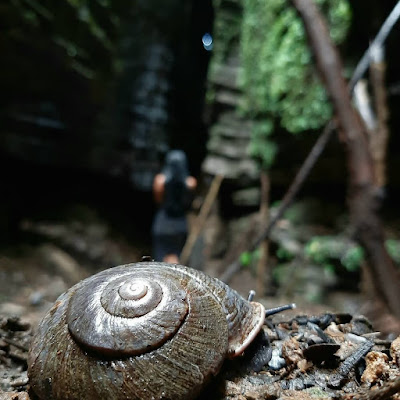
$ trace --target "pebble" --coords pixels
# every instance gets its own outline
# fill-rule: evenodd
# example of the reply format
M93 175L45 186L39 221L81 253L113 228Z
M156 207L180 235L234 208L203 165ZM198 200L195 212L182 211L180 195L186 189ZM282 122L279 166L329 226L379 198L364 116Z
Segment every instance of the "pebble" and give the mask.
M0 304L0 313L6 316L21 316L25 314L26 313L26 309L24 306L17 304L9 302L4 303Z

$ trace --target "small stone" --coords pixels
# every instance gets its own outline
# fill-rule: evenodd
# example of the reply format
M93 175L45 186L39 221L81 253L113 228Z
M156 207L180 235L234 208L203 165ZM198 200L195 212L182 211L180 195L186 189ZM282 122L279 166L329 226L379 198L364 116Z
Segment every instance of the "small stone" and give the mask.
M272 355L271 359L268 364L269 367L274 370L278 370L282 368L286 365L286 363L285 359L281 357L281 350L277 348L274 348L272 351Z
M15 392L1 393L0 391L0 400L30 400L30 397L27 392Z
M15 332L18 331L26 331L30 329L30 324L26 322L21 321L19 317L14 314L12 315L14 316L9 317L4 321L2 322L1 327L2 329Z
M20 377L19 378L14 380L10 382L10 385L15 388L21 387L27 385L29 380L28 379L26 370L25 372L22 372Z
M392 358L394 363L399 367L400 367L400 336L398 336L392 343L390 349L390 354Z
M26 313L26 309L24 306L17 304L9 302L6 302L0 305L0 313L4 315L9 317L14 316L21 316L25 314Z
M43 293L39 291L34 291L29 297L29 303L33 306L38 306L42 303L43 299Z
M382 352L372 351L367 354L365 358L366 362L366 368L361 378L362 382L371 384L375 383L381 379L385 375L388 373L390 368L388 362L388 356Z

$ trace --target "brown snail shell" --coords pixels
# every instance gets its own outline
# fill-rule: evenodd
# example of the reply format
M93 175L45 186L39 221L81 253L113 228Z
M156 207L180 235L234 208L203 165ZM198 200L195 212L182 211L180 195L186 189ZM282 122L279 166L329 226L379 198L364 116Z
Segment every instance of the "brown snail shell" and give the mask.
M265 311L261 304L245 300L235 291L220 281L190 268L179 265L154 262L141 262L108 269L78 283L59 298L39 325L30 350L28 362L28 372L32 389L40 399L116 399L192 399L197 395L212 376L217 374L225 358L239 355L258 333L264 321Z

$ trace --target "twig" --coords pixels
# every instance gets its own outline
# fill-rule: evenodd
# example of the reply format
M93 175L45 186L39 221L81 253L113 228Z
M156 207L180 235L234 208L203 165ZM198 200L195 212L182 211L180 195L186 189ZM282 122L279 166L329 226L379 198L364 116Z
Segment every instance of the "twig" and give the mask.
M275 215L269 221L268 225L256 240L249 248L249 251L254 251L264 239L268 237L276 223L283 215L287 208L291 203L301 188L304 182L322 153L332 134L336 127L335 121L331 120L327 124L308 155L283 198ZM371 45L383 44L399 17L400 13L400 0L385 21ZM368 49L363 56L357 65L348 86L348 91L353 92L355 84L360 80L372 60L369 55L370 49ZM237 259L229 265L220 277L221 280L228 283L241 267L239 259Z
M188 262L194 245L201 231L209 213L218 193L221 184L223 179L223 175L216 175L213 180L209 190L203 203L198 216L197 216L192 229L182 251L180 259L180 263L184 265Z
M17 342L11 339L5 338L3 338L4 342L13 346L17 348L26 352L28 352L29 348L28 347Z
M374 344L374 343L368 340L363 343L365 344L360 345L350 356L346 358L340 366L338 370L339 374L345 377L347 377L350 372L355 366L372 348Z
M347 379L350 372L371 349L375 343L367 340L357 348L350 356L345 359L338 369L336 374L333 374L330 378L328 385L332 388L338 388L342 386L344 381Z
M260 297L265 294L265 289L269 286L271 274L268 268L268 258L269 244L268 239L264 239L260 246L260 257L257 263L257 280L256 289ZM269 176L267 171L262 171L260 175L261 190L261 194L259 215L260 221L263 225L268 223L269 213L269 203L270 181Z
M385 163L387 144L389 136L389 130L387 125L388 115L388 108L385 84L385 74L384 49L376 45L370 48L371 60L370 74L375 103L375 108L377 116L377 126L370 138L370 146L371 152L375 165L377 186L382 187L385 185L386 181L385 171L386 167Z
M250 251L255 250L265 238L269 237L273 227L282 216L297 194L309 174L322 153L333 132L336 127L336 124L332 119L325 127L322 133L318 138L294 179L284 196L276 213L271 219L263 233L250 247Z
M322 152L330 138L335 128L335 123L332 119L325 127L322 134L320 135L294 179L288 190L284 196L276 213L271 217L267 226L263 232L249 247L248 251L253 251L267 238L268 238L275 224L283 215L287 208L291 203L303 184ZM240 270L241 266L240 260L237 259L228 266L220 277L222 281L229 283L233 276Z
M11 358L19 362L26 363L28 359L28 355L24 353L21 354L11 351L8 354L9 358Z
M233 277L241 268L241 263L239 258L237 259L228 265L228 266L220 276L219 279L224 282L227 283L229 283Z
M368 130L369 138L373 135L375 130L377 126L377 122L375 114L373 109L371 105L370 97L368 91L368 84L366 80L362 79L355 86L353 94L355 105L359 112Z
M382 47L386 39L394 26L400 17L400 0L398 2L381 27L378 33L368 49L363 56L357 65L355 70L349 83L349 88L350 92L352 92L356 83L360 80L369 67L371 60L371 48L374 48L375 46Z
M387 382L380 387L374 390L368 390L364 392L353 394L348 394L343 396L342 399L345 400L384 400L389 399L395 394L400 393L400 378L399 378L391 382Z

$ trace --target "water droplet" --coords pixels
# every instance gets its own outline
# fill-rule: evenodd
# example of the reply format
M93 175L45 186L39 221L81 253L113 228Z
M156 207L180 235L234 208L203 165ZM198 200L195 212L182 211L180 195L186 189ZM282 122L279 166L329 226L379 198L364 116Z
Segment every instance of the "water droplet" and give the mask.
M211 34L209 33L205 33L202 38L202 40L203 46L205 50L210 51L213 49L213 39Z

